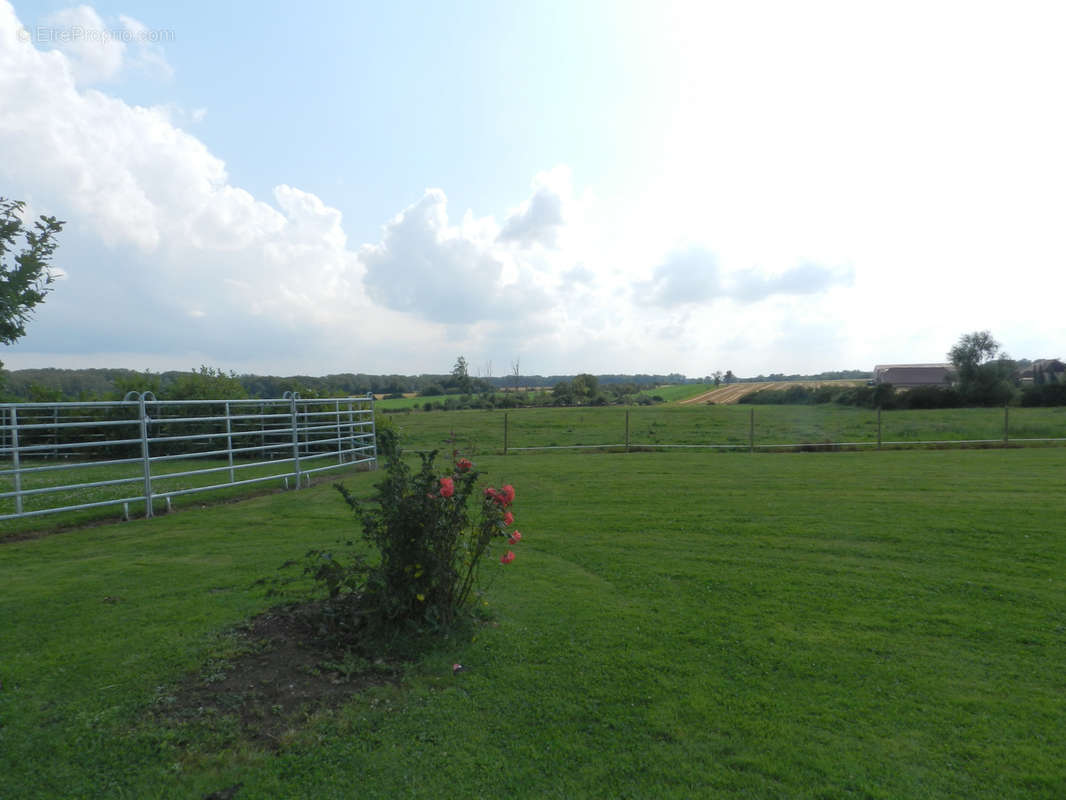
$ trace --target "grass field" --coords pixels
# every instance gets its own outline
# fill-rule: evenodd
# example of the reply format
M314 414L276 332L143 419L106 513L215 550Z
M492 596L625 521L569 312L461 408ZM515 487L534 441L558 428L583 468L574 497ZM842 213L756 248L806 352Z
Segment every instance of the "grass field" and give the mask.
M369 689L335 712L315 714L284 736L276 753L243 739L224 715L209 725L163 726L151 712L187 674L219 671L234 645L226 630L271 604L254 582L288 559L352 533L346 509L334 491L318 487L144 521L79 530L0 547L0 797L200 797L241 784L235 798L664 797L1058 798L1066 795L1066 532L1066 449L822 453L764 456L686 452L477 458L492 480L517 486L516 515L525 540L513 565L490 565L488 597L496 620L472 641L449 640L408 667L401 685ZM365 493L374 474L350 476L348 485Z
M756 446L837 442L877 444L877 411L849 406L721 406L636 407L628 409L630 442L633 446L690 445L748 445L753 413ZM469 450L494 453L503 451L506 413L508 448L616 445L626 442L626 408L616 407L564 408L389 414L407 447L416 449L449 448L458 445ZM914 410L882 412L882 441L889 442L1003 440L1004 409ZM1014 439L1066 437L1066 408L1011 408L1008 413L1009 436Z
M421 412L378 414L378 420L395 427L408 450L460 449L473 455L504 453L505 425L508 453L523 454L522 448L623 447L627 439L627 413L629 420L628 438L632 448L725 446L740 449L748 448L754 419L754 443L757 448L798 446L810 449L834 443L866 447L877 446L877 411L847 406L688 406L666 405L649 407L542 408L484 411ZM1003 408L883 412L881 438L888 448L898 443L943 442L947 446L977 439L1001 444L1004 431ZM137 463L95 468L76 475L66 470L23 476L23 489L63 483L126 479L129 483L79 490L70 502L68 493L27 496L24 507L31 509L125 497L137 494L142 467ZM1066 408L1011 408L1008 413L1009 438L1018 445L1029 439L1066 438ZM45 517L0 521L0 539L9 534L120 516L121 506ZM292 468L278 464L237 471L238 478L279 474L273 482L221 490L174 500L180 505L200 504L282 486L281 473ZM157 481L154 491L158 495L184 487L202 486L222 480L225 472ZM304 460L306 469L336 464L334 457L327 455ZM185 461L155 464L154 472L187 470ZM0 499L0 513L13 513L14 499ZM0 492L14 489L9 477L0 480ZM131 515L143 514L143 503L130 503ZM224 467L224 462L196 461L208 466ZM157 513L166 507L157 499Z

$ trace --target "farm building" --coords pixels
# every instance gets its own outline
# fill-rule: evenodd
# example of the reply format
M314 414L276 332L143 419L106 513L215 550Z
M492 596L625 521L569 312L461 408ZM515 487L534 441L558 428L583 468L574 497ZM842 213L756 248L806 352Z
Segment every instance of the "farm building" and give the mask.
M1028 366L1018 372L1016 376L1023 384L1033 383L1035 375L1041 374L1045 380L1050 379L1057 382L1066 371L1066 365L1060 359L1039 359L1034 361Z
M912 388L924 386L943 386L951 382L954 376L954 370L951 364L939 363L941 364L915 364L879 365L874 368L874 376L873 380L875 384L889 384L898 388Z

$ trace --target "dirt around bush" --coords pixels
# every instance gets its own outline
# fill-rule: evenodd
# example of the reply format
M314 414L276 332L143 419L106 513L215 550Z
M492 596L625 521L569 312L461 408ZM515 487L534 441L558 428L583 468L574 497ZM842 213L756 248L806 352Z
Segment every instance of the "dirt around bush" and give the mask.
M152 713L158 722L179 731L179 742L189 745L204 738L205 732L225 738L239 738L272 749L279 748L287 732L300 728L314 713L341 705L354 695L370 687L399 682L402 661L382 658L367 658L354 653L330 651L319 646L297 607L268 610L230 633L238 656L209 661L198 673L187 677L178 687L161 688Z

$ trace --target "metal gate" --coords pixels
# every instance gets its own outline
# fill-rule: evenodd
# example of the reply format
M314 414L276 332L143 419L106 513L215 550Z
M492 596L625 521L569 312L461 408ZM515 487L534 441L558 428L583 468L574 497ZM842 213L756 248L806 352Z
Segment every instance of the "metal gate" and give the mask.
M123 506L128 516L130 504L144 504L144 515L151 518L158 502L170 506L171 498L233 486L273 481L298 488L315 473L360 464L376 467L373 395L335 399L303 399L291 392L279 399L157 400L152 393L130 392L122 402L0 403L0 521L105 506Z

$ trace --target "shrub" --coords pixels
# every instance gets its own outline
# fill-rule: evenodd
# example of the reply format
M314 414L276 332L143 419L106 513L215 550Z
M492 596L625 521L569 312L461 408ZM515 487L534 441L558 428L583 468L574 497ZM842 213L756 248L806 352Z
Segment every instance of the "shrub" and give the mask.
M359 501L340 484L335 485L353 511L365 538L379 557L373 565L357 555L346 561L325 550L309 551L305 571L327 595L317 608L316 617L322 633L338 642L355 643L361 639L406 628L435 629L451 624L472 599L482 561L496 538L506 538L513 546L523 537L518 531L507 532L515 519L510 509L515 497L513 486L477 491L478 473L468 459L457 459L448 474L440 475L434 468L436 452L421 455L421 468L415 473L403 459L400 449L393 447L386 459L386 476L369 502ZM504 565L514 560L514 551L506 551L500 559ZM475 518L468 509L471 500L480 508Z
M1041 406L1061 406L1066 405L1066 384L1060 383L1046 383L1026 387L1021 392L1021 405L1026 407Z

